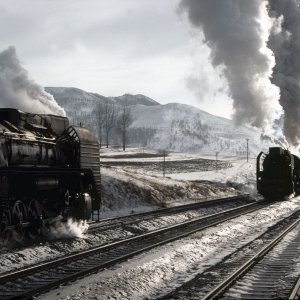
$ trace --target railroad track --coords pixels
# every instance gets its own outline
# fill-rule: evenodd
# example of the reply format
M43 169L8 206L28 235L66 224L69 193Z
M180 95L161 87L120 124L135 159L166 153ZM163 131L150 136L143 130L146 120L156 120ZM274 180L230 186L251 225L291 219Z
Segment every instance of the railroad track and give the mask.
M246 299L252 297L257 299L261 298L268 299L283 299L288 298L289 292L293 286L296 278L290 274L293 267L297 260L299 260L300 240L300 219L298 219L278 237L271 242L259 252L256 256L252 258L233 275L232 280L227 281L231 286L225 293L221 288L220 293L225 298L230 299L238 297ZM282 241L284 237L286 241ZM217 289L215 293L219 293Z
M223 261L211 267L174 291L159 299L175 299L179 300L184 299L234 299L238 298L245 299L288 299L290 294L291 299L295 299L299 294L300 280L295 284L299 275L291 272L298 259L299 262L300 238L300 210L291 216L269 228L269 230L253 241L242 247L233 253L225 257Z
M200 203L195 203L164 209L126 216L116 218L106 219L96 223L92 223L93 227L88 232L88 233L92 242L86 243L86 247L80 249L81 251L87 248L90 249L106 244L121 240L127 237L149 232L152 230L180 223L185 219L190 219L211 214L223 210L236 207L243 204L254 202L254 200L250 199L248 194L243 195L217 199L217 198L204 201ZM39 247L43 245L43 242L48 243L47 237L40 237L37 241L33 242L31 240L27 240L23 245L25 249L31 247ZM68 239L58 242L63 244L69 249L71 249L74 242L74 239ZM13 270L15 271L19 268L8 267L9 270L0 272L3 274ZM46 260L41 257L39 261L38 257L35 263L36 264ZM34 264L27 261L22 268ZM9 249L3 250L0 255L9 253ZM18 245L17 253L22 250ZM77 253L76 248L70 253ZM64 252L58 257L63 257ZM98 238L98 234L100 234L101 238ZM94 233L96 236L92 237ZM55 241L53 245L55 248ZM10 248L12 249L13 245Z
M187 221L183 223L165 228L117 242L85 251L52 261L7 274L0 276L0 294L3 299L27 298L32 296L49 290L62 284L113 265L135 255L155 247L184 237L188 235L231 219L246 213L252 212L266 207L269 203L263 202L259 202L245 205L203 217Z
M287 298L292 299L300 299L300 276L299 276L297 281L290 293L289 297Z
M175 215L179 213L184 212L191 210L197 210L203 208L210 208L219 204L222 205L228 205L234 207L246 203L250 203L255 201L250 198L249 194L244 194L242 195L234 196L223 198L213 198L200 202L193 203L172 207L165 208L134 214L119 217L103 219L99 221L94 221L88 222L89 227L87 232L92 233L98 231L111 230L120 226L124 227L138 222L139 221L144 221L149 220L160 217L170 215ZM35 245L35 241L38 241L38 243L44 242L48 240L49 228L45 226L44 230L45 234L35 237L35 240L28 239L30 238L15 241L11 240L6 243L1 244L1 237L0 240L0 246L7 246L7 244L11 244L8 246L11 248L22 245L27 247ZM19 225L26 229L29 225L29 223L23 223ZM9 230L13 231L15 226L10 226ZM54 225L56 223L52 223L50 227Z
M121 225L123 226L135 223L139 221L144 221L159 217L173 215L191 210L197 210L203 208L210 208L220 204L221 205L232 205L236 206L240 205L244 203L250 203L255 201L250 198L249 194L245 194L241 195L222 198L214 198L201 202L191 203L183 205L165 208L134 214L113 218L109 218L98 221L89 222L89 227L88 232L92 232L101 230L112 229L117 227Z

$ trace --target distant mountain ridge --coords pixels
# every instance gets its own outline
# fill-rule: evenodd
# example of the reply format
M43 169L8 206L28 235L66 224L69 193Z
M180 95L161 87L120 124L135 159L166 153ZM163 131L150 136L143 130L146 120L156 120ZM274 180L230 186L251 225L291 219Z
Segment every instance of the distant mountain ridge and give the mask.
M65 110L72 124L81 124L92 129L98 137L99 133L97 110L100 103L109 102L113 103L117 106L125 105L130 105L133 118L133 122L130 127L128 133L128 146L146 147L154 149L163 149L172 151L183 152L209 154L214 154L217 152L224 155L246 155L246 139L250 139L250 153L255 156L261 149L260 133L252 128L244 127L235 127L231 120L213 115L197 108L189 105L177 103L171 103L163 105L148 97L140 94L135 95L129 94L113 97L106 97L96 93L91 93L75 88L53 87L46 87L45 90L49 93L53 95L56 100ZM120 132L115 128L111 135L111 144L121 144L120 137Z
M65 100L69 101L69 99L73 99L75 101L85 99L91 101L99 101L103 103L106 101L111 101L117 104L122 105L143 105L147 106L160 105L158 102L148 97L141 94L134 95L130 94L125 94L121 96L111 97L106 97L96 93L86 92L80 89L72 87L45 87L46 91L54 96L54 97L59 103Z

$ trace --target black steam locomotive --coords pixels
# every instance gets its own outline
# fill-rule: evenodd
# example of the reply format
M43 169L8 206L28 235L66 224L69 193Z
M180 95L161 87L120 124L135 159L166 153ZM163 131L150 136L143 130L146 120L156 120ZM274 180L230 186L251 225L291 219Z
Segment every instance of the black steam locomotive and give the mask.
M12 233L18 239L23 239L24 233L28 233L30 237L35 237L41 227L56 218L66 219L70 217L78 219L90 219L93 211L100 209L100 176L99 145L97 140L88 129L69 125L68 119L64 117L46 114L35 114L25 113L16 109L5 108L0 110L0 241L6 241Z
M260 194L266 199L273 200L278 200L288 198L289 196L296 195L300 194L300 158L295 155L291 154L288 150L285 150L280 147L270 147L268 155L262 152L258 155L257 160L257 189Z

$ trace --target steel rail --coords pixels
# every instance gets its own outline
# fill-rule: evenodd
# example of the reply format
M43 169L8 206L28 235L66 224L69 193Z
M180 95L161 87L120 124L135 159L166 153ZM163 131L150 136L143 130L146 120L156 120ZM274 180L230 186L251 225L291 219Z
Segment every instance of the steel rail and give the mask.
M221 283L211 291L202 298L202 300L214 299L219 298L240 278L257 264L260 260L264 258L266 254L270 252L282 239L300 223L300 219L298 219L290 225L287 229L274 239L266 245L266 246L247 261L236 271L228 277Z
M101 229L104 227L112 226L115 227L121 224L125 224L124 221L128 219L128 223L131 223L137 221L133 219L140 217L144 220L157 216L161 215L165 215L168 213L173 213L173 214L203 207L208 207L212 205L220 204L224 203L225 204L232 201L245 200L251 201L249 194L245 194L241 195L222 198L214 198L202 202L198 202L181 205L167 208L163 208L155 210L118 217L102 219L98 221L94 221L88 222L89 226L88 232ZM32 224L28 221L16 224L7 226L7 230L14 230L19 226L25 229ZM45 222L47 223L50 219L46 219ZM149 218L143 218L147 216Z
M256 254L267 244L280 234L296 220L300 219L300 209L287 217L279 221L270 227L268 227L268 230L263 232L253 240L248 242L229 254L225 256L222 260L206 269L198 274L196 274L194 278L184 283L173 291L170 292L161 297L157 298L162 300L171 299L201 299L226 278L233 273L250 258ZM247 279L243 277L235 283L232 288L235 290L229 289L230 294L227 298L234 299L238 297L237 295L241 293L241 297L254 299L258 299L260 294L256 293L258 289L254 289L255 295L252 296L251 293L245 296L242 292L247 285L248 284L255 287L255 282L250 284L251 279L259 282L259 289L263 286L263 282L261 282L257 279L259 275L254 275L256 274L252 271L261 264L257 265L246 274ZM296 279L294 278L289 284L291 289ZM284 276L281 268L281 274L275 272L276 276ZM292 255L294 247L291 250L287 256ZM284 294L284 298L288 297L288 291ZM224 296L226 299L228 293L226 290ZM264 265L258 270L265 270ZM268 284L266 285L267 291L270 292ZM293 244L297 246L298 242L294 241ZM265 263L265 266L267 267L271 264ZM279 262L275 266L281 266ZM270 257L269 262L273 259Z
M166 216L170 216L192 210L198 210L202 208L211 208L218 207L223 204L225 205L236 204L235 208L246 203L254 203L255 201L249 197L249 194L244 194L242 195L234 196L223 198L212 198L206 201L186 204L173 207L165 208L157 210L128 215L114 218L109 218L98 221L89 222L89 227L87 231L90 234L94 232L101 231L102 233L107 230L113 230L118 227L128 229L130 232L130 228L126 227L135 224L139 222L155 220L157 218ZM28 221L21 224L22 228L28 227L31 225ZM7 227L8 229L13 230L15 229L16 225L12 225ZM136 232L135 235L144 233L142 229L140 232ZM34 240L33 242L26 245L27 246L34 245ZM204 217L210 213L206 213L201 215ZM95 245L89 249L91 249L99 246Z
M288 300L289 299L299 299L300 297L300 275L292 290L290 293Z
M220 198L213 198L201 202L197 202L176 206L172 207L162 208L155 210L127 215L119 217L101 219L100 221L96 221L88 222L89 226L88 232L101 229L108 226L117 226L120 224L124 225L128 220L128 223L136 222L137 218L139 218L143 220L147 220L153 217L163 216L169 214L174 214L190 210L204 208L209 208L214 205L231 203L233 201L248 201L251 203L256 201L251 199L249 194L244 194L242 195Z
M269 203L263 202L248 204L237 208L231 209L208 216L202 217L148 233L104 246L102 246L52 261L0 276L0 289L3 299L26 298L46 291L61 284L112 265L157 246L185 237L191 234L234 218L246 213L253 212L269 205ZM31 278L40 278L38 282Z

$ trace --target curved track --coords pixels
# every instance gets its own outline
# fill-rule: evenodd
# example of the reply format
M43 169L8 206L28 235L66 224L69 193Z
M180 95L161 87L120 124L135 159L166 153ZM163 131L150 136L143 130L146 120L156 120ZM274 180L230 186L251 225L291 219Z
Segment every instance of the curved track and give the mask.
M300 243L300 210L291 216L270 227L268 231L259 237L228 256L221 262L210 268L193 279L162 298L163 299L217 299L221 298L232 299L240 298L245 299L275 299L279 298L283 299L288 298L292 288L297 278L297 274L292 276L290 271L299 257ZM296 294L298 290L295 286L293 293Z
M298 258L300 247L300 235L299 228L300 218L293 223L281 234L268 244L260 251L243 265L235 273L209 294L203 299L210 299L221 296L226 299L238 298L247 299L251 298L258 299L275 299L273 298L283 299L287 297L286 291L288 288L293 286L293 278L288 278L289 271L295 263L294 260ZM296 228L298 232L287 243L283 243L282 239L286 237L292 231Z
M19 271L0 276L0 293L3 299L24 298L29 297L48 290L61 284L109 266L152 248L181 238L193 233L236 217L240 215L258 210L269 205L265 201L258 203L253 203L204 217L197 218L183 223L158 230L104 246L89 250L50 262L42 264Z

